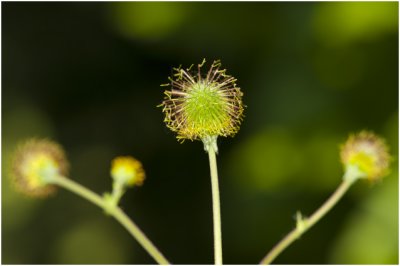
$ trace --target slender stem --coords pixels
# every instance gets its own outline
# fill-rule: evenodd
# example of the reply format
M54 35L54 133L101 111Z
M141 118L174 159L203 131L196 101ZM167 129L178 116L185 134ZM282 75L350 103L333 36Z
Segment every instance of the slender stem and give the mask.
M158 264L165 265L169 265L170 263L162 254L145 235L135 223L118 207L117 207L115 212L114 213L114 218L120 222L129 232L143 247L154 259Z
M222 247L221 224L220 201L219 189L218 174L217 170L216 151L211 145L208 150L209 159L210 165L211 179L212 191L213 213L214 238L214 251L215 265L222 265Z
M122 183L114 180L113 184L112 188L113 186L112 192L110 196L110 199L113 205L117 206L119 202L125 191L125 189Z
M142 246L154 259L158 264L166 265L170 263L145 235L139 228L119 207L112 205L97 194L68 178L57 176L51 182L62 187L84 198L105 210L112 216L122 225L126 228L129 232Z
M286 235L262 260L259 264L269 264L284 250L304 233L321 219L327 212L331 210L347 191L354 182L353 180L344 179L336 190L325 203L308 218L303 218L299 215L296 228Z

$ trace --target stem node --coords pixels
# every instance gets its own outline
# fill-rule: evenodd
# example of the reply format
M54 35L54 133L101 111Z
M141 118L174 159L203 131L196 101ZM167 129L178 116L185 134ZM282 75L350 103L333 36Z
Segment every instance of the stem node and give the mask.
M345 178L340 185L336 190L324 204L308 218L304 218L300 212L297 212L296 217L296 228L287 234L279 243L275 245L269 253L261 260L260 264L270 264L276 257L296 240L304 233L315 224L332 209L343 196L354 182L356 180L350 179Z
M140 229L117 205L114 198L109 194L107 194L102 197L92 191L77 183L70 179L66 178L62 176L56 176L52 181L52 183L60 186L78 195L101 208L109 215L113 217L132 235L153 258L157 263L162 265L166 265L170 264L169 262Z

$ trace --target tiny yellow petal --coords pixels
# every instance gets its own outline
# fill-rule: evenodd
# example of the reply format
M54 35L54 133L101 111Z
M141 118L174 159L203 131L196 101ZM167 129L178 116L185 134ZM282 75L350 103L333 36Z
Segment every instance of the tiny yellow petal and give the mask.
M133 157L129 156L121 156L116 158L112 161L111 170L111 175L114 180L117 180L129 186L138 185L142 185L145 178L145 173L141 163Z

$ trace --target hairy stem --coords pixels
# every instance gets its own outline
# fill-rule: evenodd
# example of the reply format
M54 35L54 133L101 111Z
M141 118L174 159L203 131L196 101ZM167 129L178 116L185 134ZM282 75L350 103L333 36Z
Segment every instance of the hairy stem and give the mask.
M138 227L119 207L109 203L102 197L81 185L68 178L60 176L56 176L52 181L52 183L60 186L76 194L98 206L106 211L110 215L114 217L119 223L127 229L127 230L142 246L154 259L158 264L166 265L170 263Z
M308 218L302 218L300 214L298 215L297 219L297 224L296 228L289 233L276 245L273 248L261 261L260 264L269 264L284 250L296 240L304 233L321 219L325 214L331 210L347 191L354 182L355 180L344 179L337 189L325 203Z
M222 253L221 219L220 204L220 198L218 176L216 154L217 151L216 138L212 139L211 143L205 144L205 148L208 153L209 157L212 191L213 215L213 220L214 242L214 251L215 265L222 265L223 258Z

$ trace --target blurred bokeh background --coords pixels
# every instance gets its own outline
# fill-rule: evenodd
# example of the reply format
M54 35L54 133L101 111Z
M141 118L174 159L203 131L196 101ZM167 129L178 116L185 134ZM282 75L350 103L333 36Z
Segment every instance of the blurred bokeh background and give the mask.
M220 59L230 74L236 77L244 95L246 117L239 133L234 139L219 139L219 153L224 259L226 264L256 264L276 242L294 227L296 210L310 215L333 191L341 180L342 170L337 149L350 132L370 129L386 138L394 158L391 175L375 186L359 181L333 211L278 258L274 263L297 264L307 263L374 264L398 264L398 2L250 3L116 3L30 3L2 2L2 263L11 264L150 264L155 263L122 227L96 207L63 190L53 197L44 200L32 199L16 193L10 185L7 171L11 154L18 142L31 137L47 137L60 142L67 152L71 165L71 178L99 193L110 190L111 180L109 174L110 161L117 155L133 155L143 162L148 176L144 186L128 191L122 202L123 208L172 262L178 264L212 264L213 260L211 193L208 160L200 142L179 144L164 124L161 109L156 107L163 99L162 83L166 83L173 67Z

